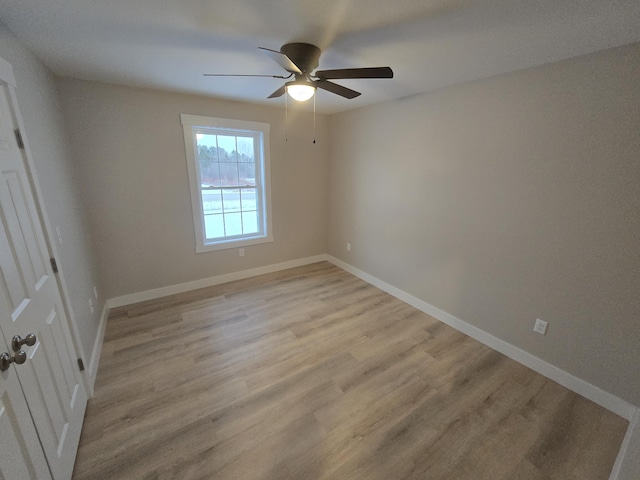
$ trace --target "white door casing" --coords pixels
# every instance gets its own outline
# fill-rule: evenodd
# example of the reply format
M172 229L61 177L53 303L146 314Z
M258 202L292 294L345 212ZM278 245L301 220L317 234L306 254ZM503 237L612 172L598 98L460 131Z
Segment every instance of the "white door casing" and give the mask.
M77 363L74 346L59 289L51 267L43 229L38 214L28 174L14 132L16 128L16 102L10 86L4 82L0 86L0 327L5 345L10 347L8 351L12 356L11 339L16 335L23 337L33 332L38 339L34 346L23 345L22 349L27 353L27 361L22 365L13 364L3 373L0 394L14 405L18 403L19 396L16 387L18 381L52 475L56 479L71 478L87 400L87 395ZM27 419L22 418L24 412L5 409L7 423L16 414L14 425L28 425ZM5 470L4 458L0 456L0 470ZM5 425L0 423L3 442L5 435ZM27 465L33 470L37 467Z

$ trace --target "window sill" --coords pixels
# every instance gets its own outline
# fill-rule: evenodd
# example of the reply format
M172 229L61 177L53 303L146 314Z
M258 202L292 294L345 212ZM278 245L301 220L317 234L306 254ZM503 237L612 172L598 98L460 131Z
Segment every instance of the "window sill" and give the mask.
M205 253L209 252L243 247L260 244L273 242L273 238L272 234L267 236L254 237L224 241L220 241L211 244L197 245L196 248L196 253Z

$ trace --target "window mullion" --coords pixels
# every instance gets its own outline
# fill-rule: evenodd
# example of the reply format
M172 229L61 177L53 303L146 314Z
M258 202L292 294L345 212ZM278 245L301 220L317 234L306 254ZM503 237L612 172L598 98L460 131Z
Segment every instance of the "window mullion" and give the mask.
M218 178L220 190L221 212L223 231L225 238L226 236L226 229L225 214L224 199L224 195L222 181L222 175L220 165L220 160L219 151L220 149L218 140L220 136L216 135L216 152L217 162Z

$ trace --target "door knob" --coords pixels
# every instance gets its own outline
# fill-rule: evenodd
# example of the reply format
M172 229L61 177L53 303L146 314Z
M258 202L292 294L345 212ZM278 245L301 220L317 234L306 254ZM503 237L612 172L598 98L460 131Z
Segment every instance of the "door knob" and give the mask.
M27 360L27 355L24 351L20 350L16 352L14 357L12 357L6 352L0 354L0 371L6 371L10 367L11 363L22 364Z
M37 339L35 334L31 333L26 336L23 340L19 335L15 335L12 339L12 347L14 352L18 352L20 350L22 345L32 346L35 345Z

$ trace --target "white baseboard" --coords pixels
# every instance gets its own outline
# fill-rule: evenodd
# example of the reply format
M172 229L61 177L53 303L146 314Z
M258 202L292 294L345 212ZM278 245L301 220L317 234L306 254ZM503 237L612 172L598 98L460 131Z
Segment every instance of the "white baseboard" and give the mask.
M554 381L618 415L630 421L636 412L636 407L623 400L528 353L436 307L336 258L328 255L326 260L384 291L392 295L463 333Z
M105 302L101 316L97 333L88 367L89 395L91 398L93 395L98 367L107 324L109 309L107 302Z
M609 480L637 480L640 470L640 408L638 408L628 428L611 474Z
M174 285L116 297L108 300L107 303L110 309L155 299L221 284L287 269L328 260L328 256L325 254L308 257L231 273L207 278Z

